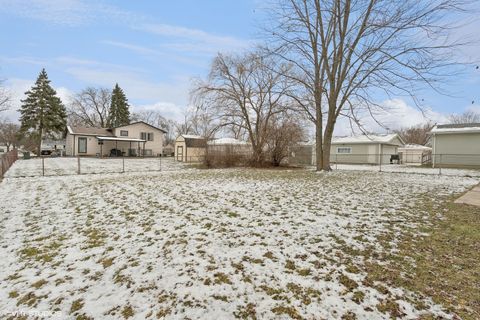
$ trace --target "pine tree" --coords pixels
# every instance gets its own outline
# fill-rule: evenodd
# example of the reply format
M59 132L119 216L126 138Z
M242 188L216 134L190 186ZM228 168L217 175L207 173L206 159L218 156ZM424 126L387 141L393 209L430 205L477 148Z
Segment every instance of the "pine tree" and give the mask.
M112 92L112 97L109 116L108 125L110 127L117 127L130 124L130 118L129 105L125 94L121 88L116 84Z
M64 132L66 127L66 120L67 116L65 107L62 103L59 97L56 96L56 92L51 86L45 69L42 69L33 87L25 93L26 97L22 102L22 105L19 111L21 115L20 117L21 125L20 133L33 137L36 141L39 155L41 151L41 142L44 137Z

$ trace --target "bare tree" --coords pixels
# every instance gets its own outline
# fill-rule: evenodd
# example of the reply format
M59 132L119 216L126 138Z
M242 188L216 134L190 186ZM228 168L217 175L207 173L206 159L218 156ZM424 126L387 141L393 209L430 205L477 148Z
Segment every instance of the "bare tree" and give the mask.
M265 160L264 148L267 142L268 129L273 118L285 112L288 105L286 92L290 89L288 81L282 75L288 72L288 66L280 64L269 56L264 56L258 52L241 55L224 55L220 54L214 59L209 77L207 82L199 84L196 93L209 100L207 105L218 118L220 127L228 127L241 128L246 131L253 150L252 162L257 165L262 164Z
M200 105L193 106L186 110L182 121L174 122L175 131L176 137L183 134L196 135L203 137L207 139L213 139L217 131L221 128L218 124L217 118L211 113L212 109L208 108L203 104L198 104ZM198 95L195 99L201 99Z
M305 139L305 133L300 121L292 116L275 118L268 131L267 148L271 161L274 166L279 166L282 162L282 161L288 157L290 148Z
M4 86L3 83L5 82L2 80L0 80L0 113L9 109L11 100L11 96L10 94Z
M397 130L395 132L400 135L405 142L409 144L413 144L426 145L429 139L429 133L435 125L435 124L429 122L427 123L421 124L414 126Z
M162 129L166 131L165 138L165 143L168 144L173 143L175 139L175 122L166 118L157 110L141 110L133 113L132 112L131 119L132 122L139 121L143 121L151 125Z
M10 148L16 148L19 143L19 139L20 125L5 121L1 121L0 124L0 142L2 142L7 147L7 151L10 151Z
M279 6L272 11L275 24L267 28L273 53L295 66L295 72L286 75L298 83L298 89L292 95L316 126L317 170L330 170L330 149L334 128L339 117L348 117L352 122L361 127L360 116L374 116L375 110L385 108L375 101L378 96L406 95L413 98L420 108L419 102L416 98L416 90L426 85L436 89L440 80L454 72L454 48L462 44L449 40L450 30L454 27L448 23L452 13L459 11L466 1L458 0L405 0L401 1L383 0L278 0Z
M184 112L182 121L176 121L174 125L175 125L175 134L178 138L179 135L194 134L192 128L192 123L189 114L189 112Z
M204 101L197 101L197 104L192 107L192 110L189 114L189 120L191 124L190 129L193 134L201 136L207 139L213 139L217 131L221 128L218 121L218 117L214 113L214 109L209 107Z
M102 128L106 127L110 109L111 99L111 90L104 88L100 88L88 87L73 96L68 107L68 122L72 125L78 125L90 127L98 127Z
M449 119L450 123L455 124L465 124L476 123L480 123L480 113L476 112L472 110L468 110L461 114L453 114L449 116Z

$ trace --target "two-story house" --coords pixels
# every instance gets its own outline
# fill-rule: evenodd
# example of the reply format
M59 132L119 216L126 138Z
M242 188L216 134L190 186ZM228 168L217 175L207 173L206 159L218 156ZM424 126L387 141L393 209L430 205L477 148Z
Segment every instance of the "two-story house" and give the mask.
M163 149L164 134L167 132L141 121L127 125L114 128L94 128L67 126L66 145L65 150L67 156L161 156Z

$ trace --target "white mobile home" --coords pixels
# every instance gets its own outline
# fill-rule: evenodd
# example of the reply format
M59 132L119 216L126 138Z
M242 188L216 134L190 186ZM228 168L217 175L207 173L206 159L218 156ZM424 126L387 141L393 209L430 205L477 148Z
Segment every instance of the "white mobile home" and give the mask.
M398 149L405 144L401 137L396 134L387 134L383 135L375 134L363 135L345 137L336 137L332 139L330 161L333 163L356 164L386 164L391 162L392 156L398 156ZM310 165L314 165L316 160L315 141L296 146L291 149L289 161L291 164Z
M457 124L437 125L431 130L432 154L432 163L434 167L470 167L475 168L480 167L480 123L473 123L471 124Z
M332 139L331 152L331 161L335 163L368 164L386 164L391 163L392 156L398 156L398 149L406 145L399 135L395 134L385 134L383 135L373 134L348 137L341 137Z

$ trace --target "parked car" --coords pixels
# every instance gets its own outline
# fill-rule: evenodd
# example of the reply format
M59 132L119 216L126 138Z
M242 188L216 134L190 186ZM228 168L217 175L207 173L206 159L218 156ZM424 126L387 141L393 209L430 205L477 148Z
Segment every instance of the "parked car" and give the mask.
M41 150L41 151L40 155L43 156L50 156L52 154L52 150Z

